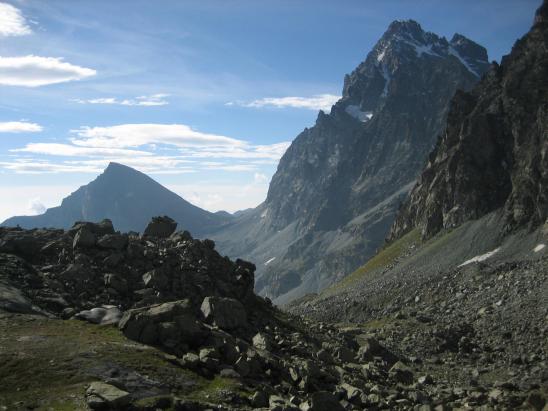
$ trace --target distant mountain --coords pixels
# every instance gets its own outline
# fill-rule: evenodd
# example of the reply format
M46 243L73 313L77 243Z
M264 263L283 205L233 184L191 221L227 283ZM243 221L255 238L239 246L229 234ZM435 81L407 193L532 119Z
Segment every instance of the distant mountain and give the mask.
M502 59L500 66L496 66L470 93L460 92L453 99L446 129L429 159L428 164L400 213L390 233L390 239L396 239L417 226L425 238L431 237L442 229L455 227L469 220L477 219L495 210L502 212L501 234L525 227L531 230L545 223L548 216L548 9L546 1L537 12L535 22L530 32L515 44L510 54Z
M20 216L7 219L1 225L8 226L14 226L18 225L24 228L46 227L69 228L77 220L97 221L107 218L111 219L117 230L142 232L152 216L167 215L178 222L178 229L186 229L196 236L231 219L228 213L211 213L193 205L174 193L170 191L146 175L129 167L115 163L110 163L103 173L90 183L80 188L62 201L60 206L48 209L44 214L35 216Z
M450 100L458 89L470 90L490 66L485 48L458 34L449 41L432 33L424 32L418 22L410 21L394 21L367 57L344 81L343 98L332 107L330 114L320 112L315 125L303 131L294 141L281 160L270 185L266 201L256 209L239 216L221 230L210 234L224 253L254 261L258 265L256 288L261 294L272 296L279 304L308 292L317 291L350 273L370 257L383 242L399 206L413 185L444 126Z

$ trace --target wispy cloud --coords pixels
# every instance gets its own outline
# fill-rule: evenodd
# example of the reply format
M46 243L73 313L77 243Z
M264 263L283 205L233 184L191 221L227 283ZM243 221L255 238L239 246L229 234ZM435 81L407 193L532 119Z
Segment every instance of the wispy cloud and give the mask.
M119 148L132 147L136 147L149 144L166 144L179 147L214 146L243 146L247 144L244 141L220 135L199 132L184 124L148 124L126 124L104 127L83 127L72 131L77 137L72 138L72 142L77 146Z
M145 151L113 148L89 147L81 147L68 144L52 143L29 143L23 148L9 150L12 152L21 152L57 156L83 156L87 157L98 156L125 156L129 157L134 156L144 156L153 155L150 153Z
M30 55L19 57L0 57L0 85L35 87L84 79L96 75L96 71L92 69L79 66L66 62L62 58L44 57Z
M0 122L0 133L13 133L36 132L40 132L43 130L42 126L35 123L31 123L22 121L13 121L11 122Z
M227 106L235 105L254 108L272 107L281 108L296 108L314 110L322 110L328 113L333 105L342 97L336 95L328 94L320 94L309 97L298 97L294 96L282 97L268 97L246 102L237 101L226 103Z
M81 104L96 104L111 105L134 106L164 106L170 103L165 99L170 95L166 94L157 93L159 94L139 96L132 99L120 99L113 97L100 98L83 100L81 99L75 99L71 100Z
M19 36L31 34L32 32L25 19L21 11L17 8L9 4L5 3L0 3L0 36Z

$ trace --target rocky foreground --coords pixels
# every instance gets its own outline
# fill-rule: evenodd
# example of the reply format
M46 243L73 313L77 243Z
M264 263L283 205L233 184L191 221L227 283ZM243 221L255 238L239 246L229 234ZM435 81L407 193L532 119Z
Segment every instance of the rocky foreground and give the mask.
M142 235L116 233L108 219L98 224L79 222L71 230L25 230L17 228L0 228L0 381L0 409L189 410L222 409L315 410L391 409L395 410L498 409L543 409L546 400L538 382L543 370L536 370L534 379L522 385L501 380L488 385L476 376L486 372L487 364L506 354L501 350L479 351L474 336L457 322L451 329L440 325L440 335L430 335L422 325L433 322L436 316L405 311L397 314L394 321L410 318L416 323L417 347L431 347L420 351L421 356L410 356L406 348L411 341L400 329L374 322L348 327L332 325L287 315L253 293L254 265L243 261L233 262L217 253L211 240L195 240L186 232L174 232L176 224L170 218L155 218ZM545 366L545 350L540 347L526 356L518 355L510 359L518 368L525 364ZM450 378L460 357L470 358L469 364L477 363L468 381Z

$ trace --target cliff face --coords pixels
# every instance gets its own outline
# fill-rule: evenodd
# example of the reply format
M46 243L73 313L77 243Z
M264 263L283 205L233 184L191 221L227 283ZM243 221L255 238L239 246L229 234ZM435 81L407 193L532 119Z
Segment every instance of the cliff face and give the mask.
M548 10L546 2L537 12L534 24L530 32L517 42L510 53L469 93L459 92L452 101L446 128L429 158L428 163L412 193L402 208L389 234L389 241L398 238L412 228L419 227L424 237L431 237L443 228L454 227L468 220L475 219L500 208L503 212L503 233L519 227L535 228L544 222L548 215Z
M311 291L317 291L348 274L370 257L384 240L400 203L411 188L445 123L449 102L457 89L470 90L489 66L485 49L457 33L450 41L425 31L415 21L394 21L361 65L344 78L343 98L333 106L329 114L320 113L314 126L303 131L294 141L281 160L270 186L266 201L257 209L243 215L221 231L213 234L221 250L232 256L242 256L258 264L256 290L265 295L287 300Z

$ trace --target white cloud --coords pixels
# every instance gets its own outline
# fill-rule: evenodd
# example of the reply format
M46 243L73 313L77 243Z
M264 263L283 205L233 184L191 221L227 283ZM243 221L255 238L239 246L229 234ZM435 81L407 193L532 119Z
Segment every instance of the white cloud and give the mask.
M0 3L0 36L19 36L31 34L32 32L20 10L13 6L9 4L4 3Z
M18 121L14 121L10 122L0 122L0 133L13 133L34 132L40 132L44 129L40 125L33 123Z
M152 94L154 95L143 96L139 96L133 99L118 99L113 97L90 99L85 100L79 99L72 100L81 104L96 104L111 105L134 106L162 106L167 105L170 103L165 99L170 95L166 94Z
M78 136L71 140L75 145L93 147L108 147L113 148L136 147L149 144L166 144L181 147L217 146L219 147L244 146L248 143L240 140L220 135L199 132L186 125L180 124L124 124L120 125L107 127L84 127L71 131Z
M226 184L213 184L209 182L200 184L171 185L167 183L166 187L178 194L188 201L206 210L214 212L222 210L232 212L249 208L255 207L265 200L268 189L268 184L264 183L260 184L252 183L246 185Z
M41 201L39 197L29 200L28 204L27 209L31 215L35 215L42 214L46 211L46 207Z
M266 182L268 178L267 177L265 174L261 173L255 173L254 175L254 179L255 183L262 183Z
M9 150L12 152L22 152L58 156L106 156L148 156L153 154L145 151L124 149L108 148L83 147L66 144L51 143L29 143L23 148Z
M92 69L74 65L64 61L60 58L34 56L34 54L20 57L0 57L0 85L35 87L84 79L96 75L96 71Z
M333 105L342 97L336 95L326 94L320 94L309 97L300 97L292 96L275 98L277 97L269 97L255 100L247 103L243 102L230 102L226 105L239 105L245 107L250 107L257 108L268 107L285 108L289 107L294 108L299 108L313 110L322 110L328 113Z

